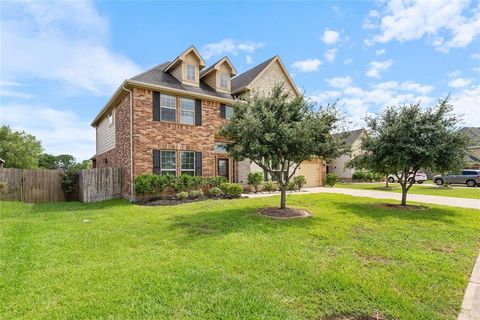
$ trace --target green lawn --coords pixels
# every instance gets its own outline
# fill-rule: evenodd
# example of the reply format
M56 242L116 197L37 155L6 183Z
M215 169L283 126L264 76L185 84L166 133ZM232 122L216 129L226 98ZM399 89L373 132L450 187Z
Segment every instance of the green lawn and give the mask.
M208 201L169 207L140 207L121 200L88 205L77 203L40 204L32 205L0 201L0 318L7 319L316 319L355 315L371 315L377 312L387 319L456 319L471 270L480 246L480 211L431 205L427 210L384 209L378 200L331 194L288 195L288 204L312 211L314 217L300 220L279 221L256 215L257 209L278 204L279 197L270 198Z
M465 198L469 198L480 199L480 187L475 187L469 188L452 186L448 188L435 186L428 186L416 184L411 187L409 191L410 194L420 194L442 196ZM392 189L385 189L385 183L383 182L381 183L338 183L333 187L345 188L360 189L378 191L387 191L401 193L401 186L397 183L390 183L389 185Z

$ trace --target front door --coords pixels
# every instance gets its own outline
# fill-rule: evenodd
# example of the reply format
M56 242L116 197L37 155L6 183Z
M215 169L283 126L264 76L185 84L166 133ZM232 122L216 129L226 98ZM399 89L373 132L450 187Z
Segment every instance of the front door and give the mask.
M229 180L229 159L227 158L218 158L217 161L217 174L218 176L222 176Z

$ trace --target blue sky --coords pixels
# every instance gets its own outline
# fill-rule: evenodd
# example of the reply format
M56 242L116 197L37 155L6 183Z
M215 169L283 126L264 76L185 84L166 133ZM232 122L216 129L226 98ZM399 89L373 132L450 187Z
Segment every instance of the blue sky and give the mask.
M81 161L95 154L95 130L88 125L122 81L155 65L174 58L192 43L198 48L209 64L227 54L240 73L278 54L292 75L295 83L311 99L321 104L331 103L339 99L339 104L352 122L352 129L362 126L364 115L379 111L383 106L420 101L428 107L449 93L456 112L464 115L465 125L480 126L480 3L464 1L294 2L109 2L14 2L1 2L1 42L0 123L32 133L41 139L46 152L74 154Z

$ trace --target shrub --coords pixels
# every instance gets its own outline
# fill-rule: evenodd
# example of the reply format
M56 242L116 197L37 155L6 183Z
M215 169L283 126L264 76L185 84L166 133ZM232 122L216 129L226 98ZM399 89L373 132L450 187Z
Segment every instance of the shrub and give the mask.
M275 182L270 181L266 181L264 184L264 190L268 192L278 191L278 184Z
M154 176L151 174L144 174L136 177L134 182L135 184L135 192L143 195L148 194L153 192L152 176Z
M3 193L7 191L7 183L3 181L0 181L0 193Z
M351 178L355 181L360 182L360 181L365 182L380 181L382 177L382 175L378 173L367 171L362 170L357 170L359 171L355 171Z
M199 190L203 188L205 184L205 180L207 180L203 178L205 177L199 176L193 176L192 179L192 188L195 190Z
M176 176L174 190L178 192L187 191L191 190L193 186L193 179L194 177L189 175L183 174L177 177Z
M178 193L177 193L176 197L178 200L182 200L182 201L187 199L189 195L188 192L183 191Z
M210 196L219 197L217 196L222 196L224 193L221 189L217 187L214 187L210 189L208 193L209 193Z
M190 197L193 198L199 198L204 196L202 195L204 195L202 190L192 190L189 194Z
M296 183L295 185L294 181L289 181L287 185L287 190L293 191L296 190Z
M243 189L242 185L237 183L232 183L226 182L221 184L220 188L224 193L227 197L236 198L240 197L243 191Z
M228 181L227 180L225 177L221 176L216 176L212 177L208 177L204 178L204 185L208 188L220 188L221 184L222 184Z
M298 190L299 188L299 190L306 184L306 180L305 176L301 175L300 175L293 177L293 182L294 182Z
M77 169L74 168L66 171L60 174L60 183L63 191L67 199L68 200L72 200L75 198L75 194L77 189Z
M337 180L337 175L333 173L328 173L326 176L326 184L331 187L332 187L336 184Z
M263 180L263 176L261 172L250 172L247 177L247 181L248 185L252 186L256 194L258 192L258 188L261 184Z

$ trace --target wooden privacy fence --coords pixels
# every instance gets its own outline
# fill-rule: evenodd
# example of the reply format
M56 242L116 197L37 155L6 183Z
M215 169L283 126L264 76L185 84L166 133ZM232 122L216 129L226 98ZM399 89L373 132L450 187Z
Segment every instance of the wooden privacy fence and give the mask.
M6 184L4 191L0 192L0 200L12 200L21 201L29 203L48 202L57 202L66 200L60 181L61 170L35 170L4 168L0 168L0 181ZM78 182L77 193L72 200L79 200L83 202L93 202L122 197L122 173L121 168L102 168L96 169L83 170L79 172L77 182Z
M94 202L106 200L114 198L120 198L122 195L122 173L121 168L99 168L97 169L82 170L79 174L78 189L79 200L83 202Z

